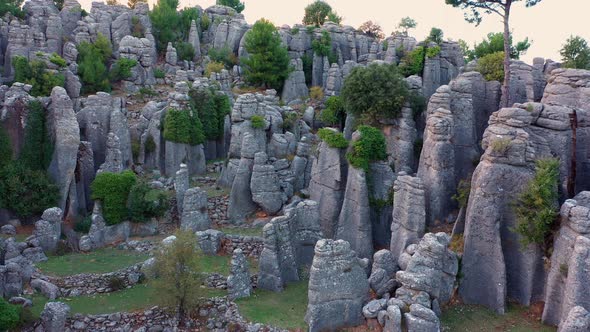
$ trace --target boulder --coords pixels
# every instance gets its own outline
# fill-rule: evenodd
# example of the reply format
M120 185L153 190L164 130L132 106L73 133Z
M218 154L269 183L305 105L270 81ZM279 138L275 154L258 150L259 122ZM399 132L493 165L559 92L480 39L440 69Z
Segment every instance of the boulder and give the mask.
M45 304L44 309L41 314L41 325L45 332L58 332L65 331L66 320L68 315L70 311L70 307L64 303L58 302L49 302Z
M590 330L590 313L584 308L580 306L576 306L570 310L568 314L566 319L561 323L559 327L558 332L581 332Z
M410 307L410 312L404 314L406 327L408 332L440 332L440 322L438 318L434 312L428 308L425 307L418 304L412 304Z
M59 288L55 285L47 281L40 279L33 279L30 283L31 287L36 291L40 293L48 299L50 300L54 300L60 296L60 292Z
M252 292L252 287L250 281L249 264L241 249L236 249L233 253L231 261L231 265L230 274L227 280L228 294L229 298L233 300L250 296Z
M188 189L185 193L181 221L181 229L185 230L189 230L193 232L197 231L201 231L209 229L211 225L211 221L208 215L207 208L207 193L196 186L195 188Z
M221 246L221 241L224 235L223 233L217 230L211 229L203 231L197 231L196 234L199 246L202 251L207 255L216 255L219 250Z
M281 208L284 202L283 195L280 185L279 178L274 166L272 164L268 164L268 158L265 152L259 152L255 154L253 170L250 185L250 189L252 193L252 200L260 206L267 214L272 215L276 214Z
M397 284L395 280L395 274L397 271L397 263L389 250L382 249L374 254L373 259L373 264L370 277L369 278L369 282L371 289L375 292L378 297L381 297L387 293L391 293Z

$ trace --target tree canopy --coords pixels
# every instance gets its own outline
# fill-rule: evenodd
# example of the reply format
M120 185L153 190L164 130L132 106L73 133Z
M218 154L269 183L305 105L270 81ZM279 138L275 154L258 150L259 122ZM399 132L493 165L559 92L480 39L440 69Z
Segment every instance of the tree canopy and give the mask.
M368 36L375 38L379 40L383 39L385 36L382 28L380 25L369 20L365 22L360 26L358 30L359 30Z
M322 26L326 21L330 21L335 23L340 24L342 18L339 16L337 14L327 2L321 0L317 0L309 5L305 8L305 14L303 20L303 24L308 25L312 25L318 27Z
M586 69L590 69L590 48L586 40L579 36L570 36L567 40L560 51L560 54L562 58L562 63L563 67L567 68Z
M241 13L245 8L245 4L239 0L217 0L217 5L221 5L233 8L234 9L239 13Z
M499 52L504 52L504 36L502 32L498 32L496 33L492 32L488 33L487 38L483 40L479 43L474 45L472 50L467 46L465 54L468 61L481 58L487 55ZM531 45L531 43L528 38L514 44L513 41L512 35L510 35L509 43L510 45L510 58L514 59L518 59L527 52Z
M413 18L409 17L403 17L397 27L402 30L402 33L406 36L407 36L410 29L413 29L417 27L417 23Z

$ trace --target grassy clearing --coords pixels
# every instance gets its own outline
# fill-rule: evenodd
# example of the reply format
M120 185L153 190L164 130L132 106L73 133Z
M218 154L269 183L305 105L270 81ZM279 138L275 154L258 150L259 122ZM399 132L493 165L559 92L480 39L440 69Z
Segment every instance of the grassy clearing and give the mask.
M528 308L515 305L509 303L506 315L499 315L492 311L479 306L467 305L458 305L450 307L443 311L441 322L443 327L443 331L464 332L496 332L500 331L509 332L555 332L556 328L543 325L537 319L533 318Z
M124 250L119 250L112 248L106 248L87 253L81 253L69 254L62 256L49 256L48 261L36 264L42 272L56 276L65 276L83 273L106 273L116 271L120 269L125 268L137 263L145 261L149 256L145 254Z
M23 242L27 239L26 238L30 236L32 234L23 234L9 235L3 234L1 235L0 235L3 239L7 239L13 237L18 242Z
M230 194L230 189L221 187L209 186L201 186L203 190L204 189L205 189L209 198L214 197L226 196Z
M231 256L220 256L202 255L199 261L198 266L201 271L211 273L218 273L223 275L228 276L230 272L230 266ZM258 271L258 264L257 260L251 258L247 258L250 264L250 273L255 275Z
M223 227L219 229L219 230L226 234L235 235L249 236L253 236L262 237L262 227L244 228L246 227Z
M307 310L308 280L293 283L288 285L283 292L279 293L257 289L251 297L237 300L240 312L248 321L263 323L282 328L291 330L298 329L306 330L307 326L303 319Z
M158 304L158 297L156 289L149 287L149 284L141 284L121 291L91 296L82 296L71 298L66 298L58 299L71 306L71 315L78 313L83 314L107 314L117 312L130 312L150 308ZM32 298L34 304L31 309L34 317L38 317L43 309L45 304L49 300L39 294L35 294ZM207 288L203 288L204 296L208 298L227 295L225 291Z

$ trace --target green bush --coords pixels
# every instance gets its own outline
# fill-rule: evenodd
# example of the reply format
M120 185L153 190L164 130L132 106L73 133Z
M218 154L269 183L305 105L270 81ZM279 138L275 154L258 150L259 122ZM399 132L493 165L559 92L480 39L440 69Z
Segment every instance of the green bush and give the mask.
M212 73L220 73L225 67L223 63L212 61L207 64L205 70L205 77L210 77Z
M304 17L302 21L304 25L319 27L323 25L326 21L330 21L339 24L342 18L338 16L332 8L326 1L317 0L305 7L305 13Z
M443 41L444 35L444 34L443 30L439 28L433 27L430 31L428 38L427 36L427 41L436 43L437 44L441 45Z
M145 152L147 153L151 153L155 152L156 148L156 144L152 135L148 135L145 142Z
M323 128L318 131L318 135L321 140L327 143L330 147L334 148L343 149L348 147L348 141L344 138L343 134L327 128Z
M138 38L145 38L145 28L137 16L133 16L132 19L132 27L131 32L132 36Z
M283 129L291 131L293 130L295 125L299 119L299 116L297 112L293 111L289 112L285 112L283 115Z
M436 46L434 47L430 47L426 49L426 56L427 58L431 58L435 57L440 54L441 50L440 46Z
M251 122L251 127L255 129L263 129L266 127L266 123L264 117L259 115L253 115L250 120Z
M479 59L477 67L477 71L481 73L487 81L497 81L502 82L504 79L504 52L498 52L492 54L486 55Z
M204 31L208 30L211 24L211 23L210 19L206 13L203 13L203 14L200 21L201 30Z
M187 40L192 20L199 21L199 14L198 9L193 7L184 9L177 11L179 4L179 0L158 0L149 15L152 25L152 32L156 41L156 48L160 54L165 53L168 43L177 44ZM182 58L180 54L179 52L179 58ZM203 20L200 21L202 25Z
M47 175L45 171L35 170L31 170L27 168L19 162L14 161L9 163L0 169L0 208L4 208L12 211L21 217L30 217L35 215L39 215L46 209L55 206L59 200L59 191L57 187Z
M46 113L41 102L34 100L28 103L28 112L24 137L24 143L18 160L26 167L32 170L39 170L44 171L48 168L52 158L54 149L47 131L46 118Z
M66 60L60 56L56 53L52 53L49 58L49 61L54 64L62 68L67 66Z
M413 50L406 54L403 58L400 63L400 72L406 77L414 75L420 75L421 77L424 67L424 62L426 54L426 48L423 46L418 46Z
M5 0L1 2L0 3L0 17L3 17L8 13L12 15L21 19L25 19L25 12L20 8L22 8L23 0Z
M229 47L227 45L219 49L210 49L208 54L211 60L218 63L222 63L225 67L225 68L229 69L233 68L233 66L238 64L238 59Z
M217 0L217 5L221 5L230 7L234 9L239 13L240 13L245 9L245 5L244 3L239 1L240 0Z
M65 78L63 74L57 73L47 70L47 65L44 61L38 60L34 60L30 62L25 57L19 56L15 56L12 63L15 70L15 81L32 85L33 87L30 93L33 96L49 96L54 86L59 86L63 87L65 83Z
M202 123L205 137L206 140L218 140L223 136L224 130L224 122L225 116L231 112L231 106L228 97L224 94L217 93L216 91L208 89L192 89L189 93L191 100L191 108L196 111Z
M451 198L454 200L459 204L459 207L463 208L467 207L468 202L471 189L471 183L470 178L466 179L461 179L457 187L457 193Z
M115 63L112 69L110 74L111 80L116 81L126 80L132 76L131 69L135 67L138 63L137 60L124 58L119 58Z
M137 161L140 153L141 147L140 143L138 140L134 139L131 140L131 145L132 157L134 161Z
M8 303L4 298L0 296L0 331L8 331L14 329L19 325L20 317L20 311L19 306Z
M11 161L13 156L12 153L12 148L10 140L10 138L7 133L3 126L0 123L0 169Z
M164 124L164 128L163 135L166 140L179 143L188 144L194 146L204 143L205 137L203 126L196 112L189 110L183 110L169 109L166 113Z
M405 103L410 101L411 95L407 84L403 77L398 73L395 65L383 65L373 64L366 67L355 67L345 81L342 89L341 96L343 102L348 113L352 113L361 121L367 123L374 123L380 117L391 118L398 117Z
M287 49L283 46L281 38L275 26L269 21L262 19L255 23L253 27L245 36L245 48L249 55L241 61L244 67L244 77L247 83L257 86L262 86L266 88L271 87L278 90L282 88L284 82L292 70Z
M83 84L82 91L85 93L92 93L100 91L111 92L111 87L109 79L108 64L112 54L110 41L100 33L94 43L84 42L80 43L77 48L79 53L77 61L78 65L78 73Z
M490 33L487 35L487 39L482 40L479 44L474 45L473 51L467 48L466 56L468 61L482 58L487 55L493 54L499 52L504 52L504 37L502 31L497 33ZM510 36L510 57L513 59L519 59L519 57L527 52L531 45L530 41L526 38L514 45L512 36Z
M320 115L320 119L324 124L332 126L341 124L345 118L346 111L341 97L337 96L330 96L326 101L326 108L322 111Z
M179 60L188 61L193 61L195 54L195 50L192 44L185 42L178 42L173 46L175 46Z
M521 236L521 240L523 247L531 244L544 244L546 239L550 233L553 225L557 219L559 210L558 199L559 160L555 159L544 159L536 161L536 169L534 178L528 183L526 187L518 197L515 203L515 212L517 219L517 224L514 230Z
M151 189L145 181L139 181L131 188L127 202L127 206L130 214L131 221L136 222L146 222L155 217L162 217L169 207L168 198L164 190Z
M586 69L590 69L590 48L586 40L579 36L575 36L571 35L567 40L560 51L560 55L562 56L562 61L563 67L567 68Z
M158 79L164 79L165 77L165 73L162 69L156 68L152 71L154 72L154 77Z
M147 87L141 87L139 90L139 94L143 97L141 98L149 97L153 97L157 95L157 92L152 89L153 88Z
M313 65L313 60L312 56L306 54L306 55L302 56L303 69L305 76L306 85L308 85L308 86L312 84L312 80L313 74L312 75Z
M130 190L136 182L136 177L134 173L130 171L125 171L121 173L102 172L98 174L91 185L92 199L101 201L103 210L103 214L106 224L111 225L117 224L127 219L129 215L126 205Z
M351 151L346 156L351 166L365 170L365 172L369 172L369 164L374 161L378 161L387 159L386 146L384 135L379 129L370 126L362 125L357 128L360 133L360 138L353 143Z
M85 234L87 234L91 228L92 222L91 216L87 216L77 221L74 226L74 231L79 232Z

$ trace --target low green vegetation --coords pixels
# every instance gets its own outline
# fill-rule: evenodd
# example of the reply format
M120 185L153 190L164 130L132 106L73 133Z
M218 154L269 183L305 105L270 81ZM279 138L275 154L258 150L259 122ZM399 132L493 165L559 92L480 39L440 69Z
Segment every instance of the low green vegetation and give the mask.
M65 59L60 56L56 53L52 53L49 58L49 61L54 64L61 68L66 67L67 64Z
M48 70L46 62L42 60L37 60L29 61L26 57L20 56L15 56L12 60L12 64L15 71L15 81L32 85L30 93L33 96L49 96L52 90L55 86L59 86L63 87L65 83L65 77L63 74Z
M320 139L328 144L332 148L344 149L348 147L348 141L344 137L342 133L326 128L323 128L318 131L318 135Z
M102 205L103 213L106 224L110 225L114 225L126 220L129 216L129 212L127 208L127 200L131 189L136 182L136 177L134 173L130 171L125 171L121 173L115 173L105 172L98 174L91 185L92 195L92 199L101 201Z
M504 78L504 52L498 52L486 55L479 59L476 70L482 74L487 81L497 81L502 82Z
M77 61L78 65L78 73L83 84L82 89L83 93L92 93L100 91L110 92L111 86L109 79L108 64L111 58L112 52L110 41L103 35L99 33L94 43L90 43L85 41L80 43L77 48L79 53Z
M220 73L225 67L223 63L214 61L212 61L208 63L205 68L205 77L210 77L212 73Z
M457 187L457 193L451 198L454 200L458 203L459 207L463 208L467 207L468 202L471 189L471 179L470 178L466 179L461 179Z
M330 64L337 63L338 59L336 54L333 52L331 38L329 31L322 31L320 38L312 41L312 48L315 54L319 56L323 56L328 57Z
M320 115L320 119L324 124L332 126L342 126L345 120L346 116L346 112L344 104L341 97L337 96L330 96L325 103L326 108L322 111Z
M369 172L369 164L374 161L378 161L387 159L386 146L385 138L383 134L379 129L370 126L362 125L357 129L360 133L360 138L353 143L351 151L346 156L351 166L365 170L365 172Z
M152 29L156 42L156 47L159 54L165 54L168 43L178 46L178 43L186 42L192 19L199 23L199 12L197 8L193 7L188 7L181 10L177 10L179 4L179 0L158 0L152 9L149 14L152 25ZM202 26L204 20L200 20ZM181 58L180 53L178 58Z
M266 125L266 122L263 116L257 115L253 115L250 120L252 128L257 129L264 129Z
M54 148L47 131L47 126L46 111L39 100L34 100L28 103L28 111L25 129L24 142L20 155L20 162L26 167L32 170L40 170L44 171L48 168L52 158Z
M195 54L195 50L192 44L185 42L175 42L174 46L177 52L178 59L182 61L193 61L194 59Z
M165 73L162 69L158 68L156 68L152 71L154 72L154 77L158 79L164 79L165 77Z
M151 218L162 217L169 207L169 198L166 192L162 190L149 188L150 187L146 181L140 180L135 183L131 188L128 197L127 203L130 219L133 222L148 222Z
M4 331L11 330L15 328L19 325L20 317L20 310L19 306L14 305L10 304L2 297L0 297L0 331Z
M198 271L209 273L217 273L225 276L229 276L231 265L231 256L213 255L200 255L197 260L195 264ZM249 258L248 259L250 265L249 270L251 275L258 273L258 263L255 259Z
M164 124L164 128L163 135L166 140L179 143L188 144L194 146L204 143L205 139L205 134L203 130L203 125L197 113L193 111L185 109L186 110L169 109L166 113Z
M113 81L119 81L124 80L130 78L132 74L131 70L138 64L137 60L130 59L124 58L120 58L114 64L110 74Z
M292 330L303 330L307 329L307 325L304 321L304 317L306 313L308 300L308 281L304 280L299 282L288 284L283 292L274 292L266 290L257 289L252 296L237 300L236 302L242 315L249 321L272 325L280 328Z
M111 248L103 248L87 253L74 253L61 256L49 256L47 261L35 264L42 271L50 275L59 276L66 276L84 273L96 273L98 274L116 271L144 261L150 257L148 255L140 253L134 251L122 250Z
M214 62L221 63L225 69L231 69L234 65L238 65L239 61L237 57L227 45L223 47L218 49L213 48L209 50L208 54L210 59Z
M550 235L553 224L556 220L559 212L558 197L559 165L559 160L555 159L543 159L537 161L535 176L528 184L521 194L519 195L515 204L515 211L517 218L517 225L515 230L521 237L522 245L536 244L543 245L547 237Z
M538 321L532 318L526 308L509 303L506 314L500 315L486 308L472 305L458 305L452 306L443 311L441 318L442 331L465 332L495 332L499 331L510 332L555 332L556 328L543 325Z
M253 236L262 237L262 227L251 227L247 228L243 227L224 227L219 230L226 234L238 235L247 236Z
M228 96L213 89L201 89L191 89L189 93L191 100L191 108L195 111L202 123L204 134L206 140L217 140L223 137L224 129L225 116L231 113L231 106Z
M19 18L24 19L25 15L24 11L22 9L22 5L24 1L25 0L7 0L0 2L0 17L4 17L7 13L14 16Z

